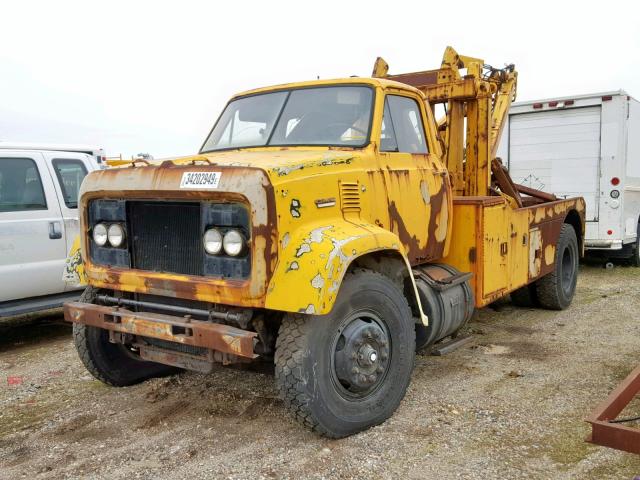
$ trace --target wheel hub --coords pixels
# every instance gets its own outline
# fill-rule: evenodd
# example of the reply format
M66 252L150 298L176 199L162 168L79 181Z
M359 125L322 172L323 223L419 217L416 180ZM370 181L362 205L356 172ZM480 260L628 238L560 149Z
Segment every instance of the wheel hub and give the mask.
M574 272L575 267L572 252L568 246L564 251L562 256L561 263L562 272L561 273L561 285L565 293L565 294L569 294L571 290L573 282Z
M335 345L334 356L334 373L339 383L348 394L360 397L365 396L377 388L387 370L389 363L389 337L384 327L376 319L360 316L348 322L341 332Z

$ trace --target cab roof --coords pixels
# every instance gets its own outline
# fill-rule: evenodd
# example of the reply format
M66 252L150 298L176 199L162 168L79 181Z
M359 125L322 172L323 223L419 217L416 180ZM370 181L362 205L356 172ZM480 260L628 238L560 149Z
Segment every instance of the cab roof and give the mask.
M235 94L232 99L240 97L273 91L284 90L299 88L318 86L339 85L351 84L358 85L370 85L373 87L380 87L384 89L389 88L397 88L407 90L418 94L422 96L422 93L417 89L409 85L399 82L382 78L360 77L350 77L346 78L342 78L319 80L315 80L282 84L258 88L245 91Z

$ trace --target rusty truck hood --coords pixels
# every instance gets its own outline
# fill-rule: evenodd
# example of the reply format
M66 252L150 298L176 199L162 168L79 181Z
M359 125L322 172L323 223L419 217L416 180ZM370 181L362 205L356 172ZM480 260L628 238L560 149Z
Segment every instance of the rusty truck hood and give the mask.
M321 148L309 149L291 148L283 147L281 148L271 148L214 152L185 157L171 159L170 161L177 165L182 165L196 163L207 164L208 161L213 165L237 167L245 167L262 169L267 173L273 183L279 183L287 177L290 173L295 172L301 174L313 167L321 167L341 164L345 165L349 164L356 158L362 156L362 152L355 150L342 150Z

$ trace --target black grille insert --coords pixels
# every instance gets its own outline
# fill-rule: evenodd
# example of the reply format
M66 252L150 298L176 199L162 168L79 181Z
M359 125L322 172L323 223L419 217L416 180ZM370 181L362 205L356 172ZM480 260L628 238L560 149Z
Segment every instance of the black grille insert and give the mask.
M130 230L132 267L137 269L160 272L180 273L191 275L203 275L203 263L204 251L202 241L200 204L185 202L153 202L134 201L127 202L128 216L128 225Z

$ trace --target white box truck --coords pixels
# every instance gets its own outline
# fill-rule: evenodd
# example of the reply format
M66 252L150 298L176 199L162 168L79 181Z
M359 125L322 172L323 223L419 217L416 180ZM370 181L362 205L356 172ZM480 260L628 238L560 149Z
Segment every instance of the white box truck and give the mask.
M619 91L513 103L509 113L509 121L503 133L498 155L509 170L514 182L538 189L555 192L559 196L584 196L586 203L586 225L585 246L589 254L605 258L628 258L636 266L640 266L640 238L638 233L640 221L640 103L625 92Z

